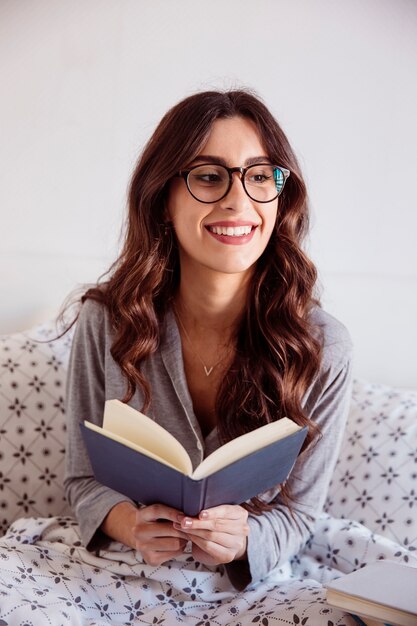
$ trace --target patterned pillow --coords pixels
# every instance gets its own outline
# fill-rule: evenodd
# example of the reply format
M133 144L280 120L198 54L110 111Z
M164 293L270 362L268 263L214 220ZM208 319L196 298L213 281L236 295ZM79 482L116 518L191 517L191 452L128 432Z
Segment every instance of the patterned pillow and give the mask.
M57 332L53 324L46 324L30 331L0 337L0 536L15 518L35 516L45 517L69 513L69 508L64 498L63 487L65 425L64 416L64 394L66 370L71 342L71 331L62 338L49 343L39 343L56 336Z
M20 517L64 515L69 513L63 490L65 428L64 401L65 378L72 336L71 331L60 339L44 343L58 334L53 324L49 323L30 331L0 337L0 536L12 521ZM351 409L339 459L336 467L326 503L326 511L333 516L358 520L376 532L386 536L409 548L417 549L417 391L408 391L356 380L354 384Z
M352 404L340 455L329 491L326 508L329 514L359 521L375 532L386 536L407 547L417 549L417 391L406 390L355 380L353 390Z

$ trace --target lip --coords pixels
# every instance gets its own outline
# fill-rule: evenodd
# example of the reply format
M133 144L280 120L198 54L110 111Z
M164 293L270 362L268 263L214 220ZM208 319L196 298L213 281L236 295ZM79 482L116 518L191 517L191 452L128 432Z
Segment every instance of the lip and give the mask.
M218 241L224 244L237 246L246 244L250 242L254 235L256 230L259 225L255 223L247 221L220 221L211 223L205 226L205 228L208 234ZM228 227L232 227L247 226L251 226L252 228L251 232L246 235L236 236L220 235L212 232L208 227Z
M206 228L211 226L212 227L228 227L228 226L232 227L247 226L256 227L260 224L255 223L251 221L216 221L205 225Z

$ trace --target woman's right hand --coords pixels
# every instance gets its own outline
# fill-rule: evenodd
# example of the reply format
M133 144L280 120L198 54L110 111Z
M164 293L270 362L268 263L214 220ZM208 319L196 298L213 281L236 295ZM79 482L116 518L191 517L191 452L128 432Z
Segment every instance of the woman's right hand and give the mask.
M136 549L140 551L145 562L150 565L157 566L182 554L189 539L187 535L179 530L174 529L173 524L178 522L178 516L182 516L181 512L170 507L160 504L154 504L136 510L136 523L132 530Z

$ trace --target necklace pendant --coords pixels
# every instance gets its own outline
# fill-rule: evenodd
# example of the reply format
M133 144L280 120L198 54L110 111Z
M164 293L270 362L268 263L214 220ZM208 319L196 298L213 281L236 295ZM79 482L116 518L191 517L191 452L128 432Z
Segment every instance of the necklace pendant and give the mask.
M212 373L213 369L214 366L213 366L209 368L207 368L204 364L204 370L207 377Z

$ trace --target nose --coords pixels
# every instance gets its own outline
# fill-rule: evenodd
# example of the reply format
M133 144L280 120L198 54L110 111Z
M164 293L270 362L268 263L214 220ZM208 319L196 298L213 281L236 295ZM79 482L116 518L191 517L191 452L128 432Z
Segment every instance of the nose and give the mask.
M242 175L240 172L232 172L232 183L228 193L223 199L219 201L219 204L222 209L228 210L232 210L236 212L243 212L249 207L251 207L251 201L243 186Z

